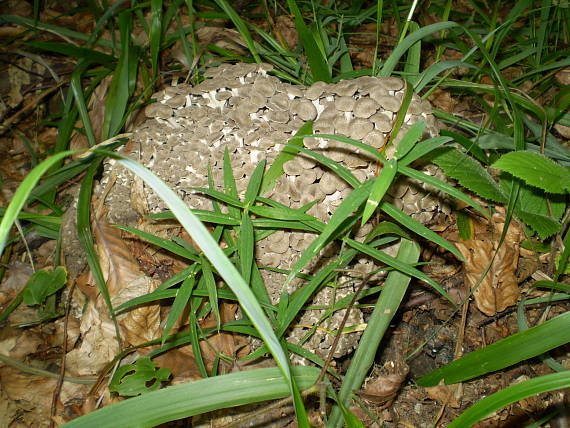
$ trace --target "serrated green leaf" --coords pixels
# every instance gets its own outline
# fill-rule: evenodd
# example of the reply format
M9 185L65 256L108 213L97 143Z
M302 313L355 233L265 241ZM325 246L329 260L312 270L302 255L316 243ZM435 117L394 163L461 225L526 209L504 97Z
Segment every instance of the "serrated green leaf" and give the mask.
M560 194L570 192L570 171L566 168L541 155L534 153L517 151L505 154L491 166L495 168L507 172L531 185L550 193L556 193Z
M559 232L562 226L561 223L551 217L519 210L517 210L516 215L519 219L527 225L535 232L536 232L541 239L545 239Z
M456 149L448 147L439 149L433 151L428 157L433 162L444 170L445 174L457 180L464 187L484 198L491 201L503 203L507 203L507 198L495 181L490 175L477 161Z

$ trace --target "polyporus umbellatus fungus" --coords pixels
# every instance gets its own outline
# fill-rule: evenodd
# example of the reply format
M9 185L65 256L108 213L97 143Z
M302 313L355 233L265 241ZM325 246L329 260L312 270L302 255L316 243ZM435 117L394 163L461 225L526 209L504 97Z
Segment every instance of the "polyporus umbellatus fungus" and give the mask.
M164 89L153 96L157 102L146 107L147 122L134 131L130 155L149 168L176 191L192 208L211 209L211 200L199 193L192 191L191 187L208 187L207 166L211 165L215 184L221 186L223 179L223 155L226 148L229 152L238 191L243 193L253 170L263 158L271 164L287 142L307 120L313 120L315 133L334 133L360 140L379 149L385 144L385 138L402 103L404 83L401 79L364 77L332 84L318 82L308 87L287 84L268 74L271 66L252 64L223 65L207 71L208 79L194 87L182 84ZM318 201L308 212L326 223L349 192L351 187L334 173L303 154L284 164L284 173L272 191L265 195L292 208L297 208L312 201ZM314 238L313 234L294 231L279 231L256 243L256 259L260 265L289 270ZM376 164L371 156L345 144L322 138L305 138L305 146L344 165L361 181L374 176ZM115 182L105 198L110 222L132 225L142 212L137 214L130 201L133 178L124 169L117 169ZM419 186L407 181L394 188L396 204L409 214L427 222L442 207L441 201L418 193ZM412 124L420 120L426 121L426 134L434 136L438 131L429 103L414 95L400 135ZM290 340L300 339L322 314L323 310L311 310L304 313L288 336ZM324 357L330 348L333 338L320 329L303 345ZM274 302L278 300L285 275L273 271L261 269L270 295ZM144 193L149 213L158 213L166 208L159 196L150 190ZM358 340L357 334L342 335L335 357L343 356L354 347ZM326 287L315 295L312 304L333 305L333 289ZM334 257L338 246L331 244L305 271L316 270L327 258ZM345 311L339 311L324 324L327 329L336 329ZM371 270L374 264L364 256L353 267L361 271ZM362 324L362 314L353 308L348 325ZM354 291L354 286L337 288L335 299L339 299ZM113 162L107 162L102 187L111 175ZM363 239L367 228L356 232L357 239ZM301 286L300 279L292 285Z

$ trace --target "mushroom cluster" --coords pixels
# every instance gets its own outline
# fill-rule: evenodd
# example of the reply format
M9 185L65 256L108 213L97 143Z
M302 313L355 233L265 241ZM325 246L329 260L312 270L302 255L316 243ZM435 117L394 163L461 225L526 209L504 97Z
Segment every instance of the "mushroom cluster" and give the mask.
M193 87L183 84L166 88L153 96L157 102L147 106L145 113L149 119L134 132L129 154L151 169L168 184L193 208L211 209L211 201L191 187L207 187L209 164L216 186L223 184L223 154L228 149L238 192L244 192L253 170L263 158L270 164L288 141L306 121L314 121L314 133L335 134L359 140L376 148L382 148L402 102L404 82L397 78L361 77L332 84L318 82L309 87L287 84L268 74L271 66L254 64L225 65L206 71L208 79ZM314 200L319 201L307 212L326 222L351 190L347 183L307 155L300 154L284 165L284 174L267 196L295 209ZM113 177L113 185L105 198L110 222L132 225L141 214L156 213L166 209L160 197L151 191L140 191L140 185L124 170L114 170L112 160L106 166L102 187ZM289 269L316 236L308 233L279 231L256 243L256 257L259 265L274 268ZM304 138L305 146L332 159L350 169L357 178L364 180L374 175L376 166L371 156L349 145L322 138ZM442 209L442 202L411 183L395 186L392 196L400 208L427 223ZM406 115L401 136L410 125L420 120L426 121L426 134L433 136L438 131L429 103L414 95ZM339 311L304 345L320 354L326 354L334 338L322 331L337 328L344 311ZM333 291L327 287L316 294L312 304L328 305L354 291L353 285ZM284 275L271 270L261 269L269 292L274 301L278 300ZM315 324L324 311L306 311L289 338L301 338L307 331L307 327ZM358 342L357 334L343 335L336 357L346 354ZM332 243L307 269L314 271L338 250ZM145 198L144 208L132 203L131 196L137 187ZM356 270L370 270L373 262L365 258L357 262ZM348 325L361 324L363 315L354 310ZM366 227L356 232L357 240L366 234Z

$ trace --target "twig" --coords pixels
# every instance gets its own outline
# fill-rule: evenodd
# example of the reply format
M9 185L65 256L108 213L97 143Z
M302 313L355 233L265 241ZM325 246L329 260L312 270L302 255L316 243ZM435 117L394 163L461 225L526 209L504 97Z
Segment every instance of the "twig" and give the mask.
M55 416L58 402L65 374L65 366L67 350L68 324L72 297L76 285L76 281L74 281L70 288L66 303L64 323L62 354L60 366L60 371L56 386L53 393L52 398L51 409L50 428L55 428Z
M42 92L36 96L20 110L12 116L5 120L0 126L0 135L9 130L13 123L19 120L20 117L37 106L42 99L48 96L54 92L62 86L67 83L67 80L62 80L52 87Z
M325 361L316 383L320 383L323 379L326 373L334 355L336 349L340 340L342 330L343 330L350 314L351 309L353 308L357 300L359 295L364 287L375 273L375 272L366 275L362 280L357 290L353 296L347 308L343 318L337 330L333 343Z

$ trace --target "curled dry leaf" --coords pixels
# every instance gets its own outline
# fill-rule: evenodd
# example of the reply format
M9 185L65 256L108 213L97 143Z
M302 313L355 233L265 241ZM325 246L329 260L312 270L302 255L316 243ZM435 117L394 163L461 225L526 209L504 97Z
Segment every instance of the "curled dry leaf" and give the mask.
M499 248L499 241L504 225L504 209L499 208L497 213L493 216L488 231L476 234L476 239L456 242L456 246L465 258L464 270L466 283L470 288L474 288L491 262L492 266L487 274L474 291L474 296L477 307L480 311L490 316L502 311L516 303L520 293L516 276L519 256L519 246L521 239L521 226L514 221L511 222L503 244ZM492 258L498 252L494 259Z
M396 361L387 361L381 369L381 374L375 379L367 383L363 390L357 391L357 394L361 397L376 404L384 404L389 405L396 397L409 372L409 368L405 363Z

